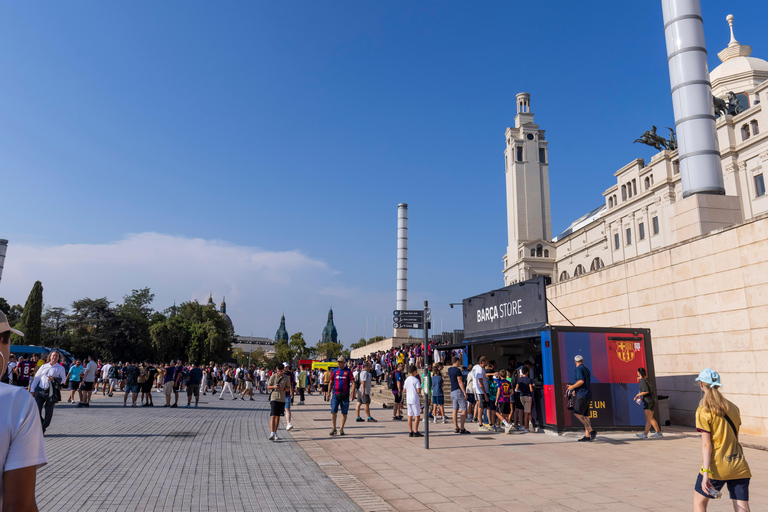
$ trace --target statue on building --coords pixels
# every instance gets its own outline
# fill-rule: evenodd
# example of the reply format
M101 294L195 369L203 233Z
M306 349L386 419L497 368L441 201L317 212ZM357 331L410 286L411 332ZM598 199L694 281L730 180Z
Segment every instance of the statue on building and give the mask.
M730 91L727 94L727 106L729 115L736 115L741 113L745 111L746 109L734 92Z
M728 115L728 109L726 101L713 95L713 104L716 117L720 117L722 115Z
M646 131L640 138L635 140L633 143L641 143L655 148L660 151L668 148L666 139L656 134L657 127L654 125L650 131Z
M666 145L669 150L674 150L678 149L678 143L676 138L676 134L675 130L669 127L666 128L670 131L670 138L666 141Z

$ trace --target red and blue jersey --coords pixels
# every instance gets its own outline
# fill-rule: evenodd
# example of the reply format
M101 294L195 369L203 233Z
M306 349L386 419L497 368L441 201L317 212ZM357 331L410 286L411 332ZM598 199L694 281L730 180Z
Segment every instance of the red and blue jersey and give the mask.
M342 368L344 369L334 368L331 373L331 377L330 386L334 394L349 394L351 382L353 377L352 372L349 368Z
M512 390L512 383L504 379L499 379L497 384L498 394L498 399L499 403L509 403Z

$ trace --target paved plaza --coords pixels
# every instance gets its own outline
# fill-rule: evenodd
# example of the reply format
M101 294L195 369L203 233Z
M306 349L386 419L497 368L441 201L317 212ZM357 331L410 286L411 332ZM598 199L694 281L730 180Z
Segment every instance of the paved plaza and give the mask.
M88 410L60 403L45 443L50 463L39 472L38 501L42 511L178 510L182 511L233 510L396 510L553 512L558 511L690 511L693 482L700 462L700 441L691 429L673 429L662 439L640 441L631 434L599 434L595 443L576 443L575 437L544 434L513 434L479 433L472 423L472 435L455 435L451 424L430 424L430 450L425 450L423 439L407 437L407 421L391 422L391 410L372 409L379 423L356 423L351 413L344 437L330 437L329 405L316 395L307 398L307 406L294 406L294 432L280 431L283 440L275 444L267 441L267 400L257 394L256 401L204 400L199 409L123 408L116 395L114 399L99 397ZM752 469L751 502L753 511L768 511L768 451L746 447L746 455ZM733 510L728 499L711 502L711 511ZM743 436L744 444L765 443Z

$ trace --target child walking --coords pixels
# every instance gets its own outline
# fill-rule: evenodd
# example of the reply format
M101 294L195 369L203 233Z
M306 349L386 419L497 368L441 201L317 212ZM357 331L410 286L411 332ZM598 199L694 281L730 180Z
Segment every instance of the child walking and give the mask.
M423 437L418 430L420 420L421 410L420 396L421 384L420 380L417 375L418 371L415 365L409 366L409 376L405 381L404 387L407 399L407 409L408 417L409 437Z

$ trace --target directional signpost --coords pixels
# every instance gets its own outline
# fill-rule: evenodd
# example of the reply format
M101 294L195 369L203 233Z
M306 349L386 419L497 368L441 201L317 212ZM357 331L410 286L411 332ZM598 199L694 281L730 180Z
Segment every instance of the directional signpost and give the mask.
M394 318L394 329L424 329L424 310L396 310L393 312Z

